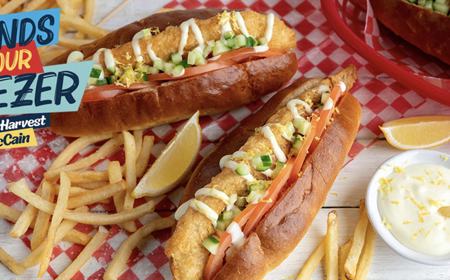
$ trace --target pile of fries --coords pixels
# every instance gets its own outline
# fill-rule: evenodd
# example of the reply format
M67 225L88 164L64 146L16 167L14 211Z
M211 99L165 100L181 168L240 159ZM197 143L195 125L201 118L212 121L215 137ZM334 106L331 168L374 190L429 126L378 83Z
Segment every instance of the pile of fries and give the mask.
M54 247L63 240L85 245L78 257L63 271L57 279L70 279L88 260L97 249L104 243L108 236L108 229L102 226L118 224L132 234L121 245L107 269L104 279L117 279L125 268L127 260L136 245L153 231L173 226L175 222L172 217L156 219L137 230L135 220L154 211L155 206L163 197L151 199L138 207L134 207L134 198L130 195L137 183L137 179L143 176L148 166L154 140L153 136L143 135L143 129L131 132L125 131L119 134L108 134L78 138L66 147L53 162L36 191L32 192L24 179L8 185L8 190L29 203L22 212L0 203L0 217L15 223L9 235L17 239L25 234L29 228L33 229L31 240L31 253L21 261L17 261L4 250L0 248L0 261L14 273L21 274L28 268L39 265L39 278L47 271ZM115 154L122 148L125 152L125 162L123 166L117 161L109 161L107 171L93 171L93 165ZM102 202L106 203L113 200L117 213L90 213L88 206ZM74 229L77 223L93 225L97 230L93 237ZM100 142L104 142L94 153L76 160L72 159L87 147Z
M60 30L58 46L47 46L39 48L39 52L41 60L44 65L67 50L75 49L82 45L89 43L94 40L103 37L109 32L97 26L105 21L103 20L96 24L93 21L95 10L95 0L0 0L0 15L19 12L23 12L53 8L61 8Z
M374 251L376 237L376 233L368 221L364 201L360 202L360 216L351 239L341 246L338 245L337 215L335 211L331 211L328 215L327 224L327 232L325 237L319 244L302 267L296 280L302 280L311 279L312 275L323 259L325 260L324 265L325 275L327 280L366 280L368 274Z

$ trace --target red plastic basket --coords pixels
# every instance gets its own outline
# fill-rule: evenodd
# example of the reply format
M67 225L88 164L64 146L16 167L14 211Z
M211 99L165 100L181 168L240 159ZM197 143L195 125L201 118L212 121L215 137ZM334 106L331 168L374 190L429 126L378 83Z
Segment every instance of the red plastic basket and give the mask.
M330 24L338 35L361 55L380 71L387 73L403 85L415 91L425 97L431 98L437 101L450 106L450 80L446 79L448 74L448 65L439 63L439 67L446 69L444 77L433 77L428 73L424 73L410 65L406 66L402 63L393 59L389 59L382 55L380 51L372 47L361 37L365 35L365 30L356 30L354 24L350 27L346 22L346 11L347 5L352 5L348 1L344 0L341 5L337 0L321 0L323 11ZM405 42L407 48L414 48ZM419 53L420 56L427 56L426 54ZM359 1L360 4L365 1ZM368 34L374 37L373 34Z

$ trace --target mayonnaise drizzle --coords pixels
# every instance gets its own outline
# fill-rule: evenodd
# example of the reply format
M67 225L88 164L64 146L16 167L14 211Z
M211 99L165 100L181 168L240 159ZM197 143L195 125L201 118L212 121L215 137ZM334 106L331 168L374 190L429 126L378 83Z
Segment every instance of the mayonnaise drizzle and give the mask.
M174 218L177 220L178 220L185 214L189 207L193 199L191 199L187 201L180 205L174 214Z
M141 49L140 44L140 39L146 36L146 33L150 34L149 30L147 29L143 29L135 34L132 39L132 43L131 43L134 54L137 62L142 62L144 58L143 58Z
M186 46L188 38L189 28L193 31L195 39L196 39L199 44L199 46L203 51L204 45L204 40L200 29L193 18L192 18L180 24L181 34L180 42L178 52L181 55L183 55L185 46Z
M232 244L239 247L244 244L245 238L245 236L239 224L234 221L230 223L226 230L231 236L231 240Z
M205 203L196 199L193 199L190 204L189 206L193 209L201 213L211 221L214 227L216 227L218 218L218 214Z
M104 49L104 59L106 67L110 72L115 72L116 63L112 52L110 49Z
M224 35L228 32L233 32L232 27L230 23L229 18L222 24L221 30L222 38L224 38Z
M100 62L99 58L101 53L101 52L105 50L105 48L101 48L99 49L94 53L92 57L92 61L93 61L99 64Z
M216 198L222 201L226 204L228 205L230 202L230 197L225 193L219 190L207 187L203 187L196 192L195 195L196 198L200 196L208 196Z
M274 15L273 13L269 13L267 16L266 27L265 35L265 39L267 43L265 44L267 44L271 41L273 33L274 19Z
M346 91L347 88L345 83L341 81L340 80L339 85L340 89L342 93Z
M269 140L271 144L275 155L280 162L286 162L287 160L286 156L276 140L275 136L272 131L268 125L262 127L262 132L265 138Z
M147 46L147 52L149 56L152 61L157 61L162 59L158 57L155 53L152 48L152 45L150 44L148 45Z
M310 114L312 113L312 109L310 105L304 101L299 99L292 99L294 100L290 100L287 104L288 109L290 110L294 118L299 118L301 117L298 111L297 106L298 105L302 105L307 113Z
M239 28L243 35L245 35L247 37L251 36L248 31L244 20L240 12L235 12L235 17Z
M331 98L327 98L327 99L323 107L323 110L329 110L333 109L334 105L334 103L332 99Z

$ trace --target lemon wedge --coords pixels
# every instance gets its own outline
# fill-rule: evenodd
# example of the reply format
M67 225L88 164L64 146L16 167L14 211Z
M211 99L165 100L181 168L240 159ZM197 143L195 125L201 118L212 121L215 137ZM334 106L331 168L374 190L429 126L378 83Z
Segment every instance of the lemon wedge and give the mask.
M142 178L134 190L132 194L136 199L144 196L155 197L161 195L170 191L181 181L191 168L195 160L200 148L202 136L201 135L201 128L199 124L199 113L197 112L188 120L184 126L172 140Z
M450 140L450 116L438 115L433 116L424 116L405 118L395 120L384 123L380 128L389 144L399 149L405 150L410 149L427 148L443 144Z

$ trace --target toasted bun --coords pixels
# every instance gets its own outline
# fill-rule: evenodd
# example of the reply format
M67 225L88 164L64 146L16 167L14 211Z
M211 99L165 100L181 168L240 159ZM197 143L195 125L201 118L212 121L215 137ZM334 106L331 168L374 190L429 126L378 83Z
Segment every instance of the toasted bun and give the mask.
M51 128L53 132L66 136L75 137L104 132L116 132L128 129L137 129L151 127L184 119L199 111L202 115L206 115L224 112L254 101L267 94L278 89L290 80L297 70L297 61L294 53L288 53L283 55L270 57L247 62L189 78L165 83L155 88L148 88L128 93L122 94L112 98L99 101L82 103L77 112L59 113L51 114Z
M426 9L420 6L409 3L403 0L378 0L371 2L376 18L395 33L407 41L425 52L438 58L444 62L450 65L450 17Z
M348 93L342 99L338 106L340 114L336 114L334 122L326 130L316 149L307 159L302 169L302 174L296 183L291 188L284 192L270 211L262 220L246 243L227 259L224 266L215 277L216 280L225 280L244 279L251 280L262 279L266 273L281 263L297 245L307 231L315 216L324 203L326 196L341 168L358 130L361 111L358 101ZM254 261L253 256L256 256L258 261Z

